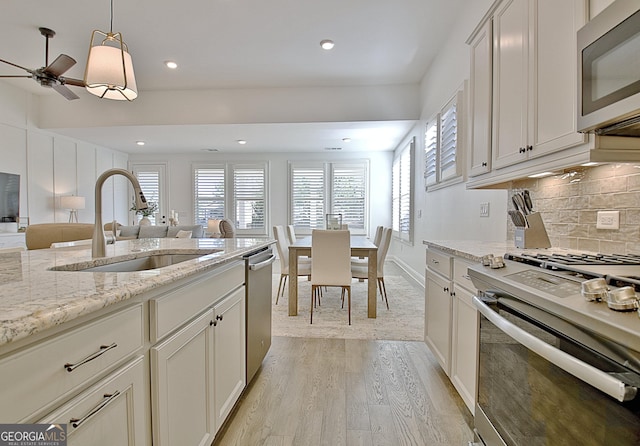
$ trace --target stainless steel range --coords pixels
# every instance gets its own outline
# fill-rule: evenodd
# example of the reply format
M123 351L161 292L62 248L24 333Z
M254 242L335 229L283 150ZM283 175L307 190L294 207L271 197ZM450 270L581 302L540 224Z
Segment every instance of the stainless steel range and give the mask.
M469 268L469 275L480 293L473 299L480 312L480 341L478 399L474 423L479 437L485 445L640 445L640 323L636 291L640 291L640 255L597 255L571 252L533 253L506 253L503 268L477 265Z

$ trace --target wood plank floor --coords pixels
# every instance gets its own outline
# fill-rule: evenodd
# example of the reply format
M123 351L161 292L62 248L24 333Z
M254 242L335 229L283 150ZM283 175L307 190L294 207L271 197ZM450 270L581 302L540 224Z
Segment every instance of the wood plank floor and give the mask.
M384 446L413 445L430 445L437 446L464 445L473 440L471 415L424 343L416 342L274 337L271 349L255 379L244 394L229 422L216 440L215 445L257 446L369 445Z

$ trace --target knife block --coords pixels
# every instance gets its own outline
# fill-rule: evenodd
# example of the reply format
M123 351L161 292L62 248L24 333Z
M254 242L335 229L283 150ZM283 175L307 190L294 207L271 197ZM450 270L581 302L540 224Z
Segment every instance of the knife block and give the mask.
M534 248L550 248L551 244L542 219L540 213L533 213L526 216L528 227L516 227L515 232L515 247L525 249Z

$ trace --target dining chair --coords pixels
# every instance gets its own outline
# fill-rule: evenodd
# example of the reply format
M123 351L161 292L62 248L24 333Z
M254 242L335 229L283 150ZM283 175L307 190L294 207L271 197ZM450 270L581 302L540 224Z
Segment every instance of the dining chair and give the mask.
M387 309L389 309L386 287L384 281L384 265L386 257L391 242L392 228L384 228L382 232L380 243L378 247L377 258L377 277L378 287L381 294L381 298L385 301ZM368 266L365 262L364 265L359 259L351 261L351 271L352 277L361 280L368 279Z
M352 267L357 266L368 267L368 259L361 257L352 257ZM377 226L373 241L376 246L379 247L383 232L384 226L380 225L381 226ZM359 280L362 281L364 280Z
M289 240L285 234L284 226L278 225L273 227L274 236L276 240L276 244L280 261L280 267L281 273L275 305L278 304L279 297L284 295L285 288L289 272ZM310 259L306 258L298 258L298 276L311 276L311 266Z
M311 292L310 323L313 324L313 309L322 286L330 286L341 287L343 300L346 291L348 302L348 322L351 326L351 275L350 260L351 256L350 237L350 232L345 230L312 230L311 264Z
M295 230L293 225L287 225L287 234L289 243L292 244L296 242L297 240L295 233Z

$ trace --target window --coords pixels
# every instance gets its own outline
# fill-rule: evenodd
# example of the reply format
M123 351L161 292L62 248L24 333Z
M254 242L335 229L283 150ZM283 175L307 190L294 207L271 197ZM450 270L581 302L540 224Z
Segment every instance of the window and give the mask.
M194 172L195 188L195 214L194 223L206 226L209 219L220 219L225 218L226 214L225 209L225 169L223 165L222 167L209 167L195 168Z
M397 237L404 241L412 241L412 193L411 182L412 160L414 145L413 139L398 155L393 161L392 172L392 227Z
M455 179L461 180L461 174L459 142L459 132L460 124L458 120L462 104L464 86L449 101L426 125L424 157L425 163L424 175L426 187L434 186L440 183L448 184Z
M206 226L209 219L218 219L227 218L234 222L238 234L266 235L267 221L267 168L266 164L252 165L244 165L227 163L218 165L194 166L194 220L196 224Z
M249 167L246 168L238 167L233 168L234 176L234 185L233 189L236 227L238 230L249 229L262 229L266 228L265 221L265 169Z
M314 229L321 229L325 227L325 215L329 213L342 214L342 223L347 225L353 233L366 234L368 210L368 161L358 161L346 163L330 163L290 164L290 221L296 229L303 233L307 233Z
M164 201L165 194L164 193L166 166L163 164L132 164L132 170L137 179L148 203L155 203L158 207L157 213L148 217L152 224L165 224L166 220L162 217L166 215L166 204ZM139 221L143 216L135 214L135 221ZM129 208L133 207L133 197L131 197L131 201Z

